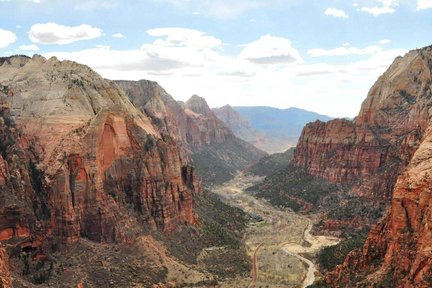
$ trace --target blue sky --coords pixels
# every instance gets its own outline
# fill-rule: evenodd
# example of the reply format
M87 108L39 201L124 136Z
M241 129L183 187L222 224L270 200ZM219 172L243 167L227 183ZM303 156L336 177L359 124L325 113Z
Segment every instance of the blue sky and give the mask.
M225 104L250 106L263 105L284 108L294 106L337 117L355 117L370 87L392 62L395 57L412 49L432 45L432 0L200 0L141 0L133 1L111 0L0 0L0 57L15 54L41 54L47 57L55 56L60 59L69 59L88 65L105 77L111 79L146 79L158 81L175 99L185 100L194 94L204 96L213 108Z

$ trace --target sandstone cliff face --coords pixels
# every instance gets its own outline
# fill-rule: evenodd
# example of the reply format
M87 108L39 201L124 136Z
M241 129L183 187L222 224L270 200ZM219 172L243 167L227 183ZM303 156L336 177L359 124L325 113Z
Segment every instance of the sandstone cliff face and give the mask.
M385 84L373 88L368 99L364 102L360 115L356 120L358 124L373 122L389 128L391 132L399 137L400 145L395 151L400 152L406 149L403 157L411 158L404 170L399 176L395 185L389 211L385 218L378 224L373 226L367 239L362 251L352 251L346 258L344 263L327 275L326 280L332 287L373 287L383 285L379 287L420 287L424 288L432 286L432 218L431 209L432 201L431 192L432 182L430 176L432 172L432 128L430 118L431 81L430 76L432 65L432 47L427 47L419 50L412 51L403 58L397 59L390 69L376 82ZM397 97L392 97L392 101L384 99L383 95L396 89L391 86L397 87L398 91L408 91L402 93L398 92ZM394 136L390 134L383 134L382 138ZM384 113L388 113L390 117L386 118ZM414 144L419 141L419 145Z
M307 125L304 129L298 143L293 161L294 165L305 168L311 175L320 176L334 183L345 184L352 187L359 195L377 199L389 199L398 175L409 162L425 132L432 110L431 76L432 60L432 49L428 49L412 51L403 57L397 58L387 71L381 76L371 89L358 116L353 121L338 119L324 123L318 121Z
M432 198L431 194L432 180L430 176L432 172L432 127L430 127L424 139L414 155L406 170L398 179L396 183L390 210L387 216L383 221L372 228L362 252L354 251L346 258L345 263L327 276L327 281L337 287L351 287L359 281L372 287L372 283L388 281L395 287L431 287L432 283L432 209Z
M150 117L152 122L163 135L168 135L181 143L185 155L190 155L196 168L204 183L208 184L222 182L230 179L240 170L255 162L266 154L252 145L236 137L226 125L216 117L209 107L204 98L194 95L185 103L176 102L166 91L155 82L142 80L138 81L115 81L126 93L133 104Z
M16 121L16 127L12 127L10 117L2 117L2 137L13 142L0 160L0 184L10 189L1 189L0 196L7 200L0 204L0 240L6 243L19 240L22 249L24 239L31 239L32 246L40 246L47 240L64 243L74 243L81 237L100 242L131 242L142 230L154 230L173 231L180 223L193 224L197 219L192 209L193 193L199 193L200 189L193 170L182 157L175 142L170 139L162 139L160 134L149 118L138 111L120 89L113 83L103 79L88 67L67 61L61 62L54 58L47 60L39 56L32 57L13 57L6 59L0 67L0 82L10 95L10 116ZM10 138L10 130L21 131L21 137Z
M0 287L8 288L12 287L11 279L10 276L8 260L8 256L4 249L2 248L0 248Z

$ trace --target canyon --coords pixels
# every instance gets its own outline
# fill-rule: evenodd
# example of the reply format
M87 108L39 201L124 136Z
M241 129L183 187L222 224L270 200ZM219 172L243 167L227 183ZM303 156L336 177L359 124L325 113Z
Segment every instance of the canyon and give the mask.
M432 47L426 47L422 49L412 50L403 57L398 57L385 73L380 77L371 89L357 117L352 121L341 119L330 121L326 123L318 122L309 124L305 127L293 157L293 164L304 169L311 175L322 177L330 182L349 186L358 195L377 200L389 202L389 210L380 222L372 227L364 246L349 253L344 263L337 266L335 270L327 274L325 287L416 287L431 287L431 220L429 210L431 204L430 189L430 158L432 95Z
M14 286L42 283L56 273L54 265L57 251L64 245L81 246L83 250L97 251L99 246L85 245L87 239L95 243L111 243L121 245L142 246L139 239L153 231L168 233L177 229L182 225L198 225L199 219L193 208L193 198L202 193L201 186L194 169L173 139L164 136L152 122L151 118L136 109L122 90L113 82L102 78L88 67L69 61L59 61L55 58L15 56L1 59L0 74L2 108L1 112L0 200L0 240L5 249L1 251L1 273L5 287L9 287L10 280L6 268L8 260L4 251L12 257L9 262L14 276ZM60 278L71 286L77 280ZM150 260L137 265L150 265ZM149 276L160 277L157 271Z
M313 112L293 107L286 109L281 109L263 106L256 106L246 107L226 105L222 107L212 109L216 116L226 124L233 132L238 137L269 153L280 153L285 151L291 147L295 146L304 126L308 123L318 120L325 121L331 120L331 117Z
M171 137L179 143L185 155L189 155L204 185L220 184L234 178L237 172L251 165L268 154L236 136L221 120L219 120L202 97L195 95L185 102L178 102L159 85L155 82L144 80L138 81L115 81L124 90L134 105L151 118L159 130L166 136Z
M356 118L313 122L304 127L295 150L269 155L236 136L219 117L232 119L231 125L251 126L228 108L213 112L202 97L195 95L185 102L178 102L154 81L113 81L104 79L87 66L54 58L16 56L0 58L0 282L3 287L28 287L63 283L72 287L100 287L110 285L121 287L168 287L178 285L205 287L217 285L221 287L268 285L272 287L295 287L299 285L317 287L431 287L432 259L431 207L432 137L432 47L424 47L399 56L371 88ZM360 230L369 232L365 243L348 253L342 262L328 270L319 267L320 251L342 243ZM319 275L317 267L326 274Z

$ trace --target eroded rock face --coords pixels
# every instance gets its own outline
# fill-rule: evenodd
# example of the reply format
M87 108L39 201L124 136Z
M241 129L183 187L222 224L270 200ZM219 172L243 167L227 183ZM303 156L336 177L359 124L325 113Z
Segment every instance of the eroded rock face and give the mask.
M8 259L8 255L7 254L3 248L0 248L0 287L9 288L13 287L12 286L9 269Z
M131 100L133 104L152 118L154 124L162 131L182 143L190 151L203 148L205 146L222 143L234 137L231 131L220 121L215 116L207 104L204 98L194 95L185 103L179 103L172 98L166 91L155 82L144 80L138 81L116 81L117 84L124 90Z
M252 127L249 121L243 117L229 105L224 106L219 108L212 109L215 115L227 125L233 132L236 136L252 144L256 147L270 153L273 152L271 140L275 139L268 140L263 133L261 133Z
M432 283L432 209L432 196L431 192L432 180L430 176L432 172L432 128L429 128L424 139L414 155L406 170L397 180L389 213L383 221L372 228L362 252L354 251L346 258L345 263L327 276L327 281L335 286L353 285L357 282L362 282L370 285L374 282L381 282L384 278L393 283L394 287L431 287Z
M75 243L81 236L99 242L128 242L133 240L137 234L145 230L173 231L179 224L192 224L196 222L196 217L192 209L193 193L200 193L199 183L195 179L194 171L181 154L175 141L170 138L163 138L150 119L135 108L124 93L112 82L103 79L89 68L69 61L61 62L54 58L47 60L39 55L32 58L22 57L5 58L0 67L0 82L9 98L8 117L2 117L0 136L11 142L0 159L0 180L2 201L0 205L0 240L5 243L18 240L22 249L25 238L34 246L40 246L47 240L64 243Z
M382 96L396 89L391 89L387 86L379 86L372 89L369 97L362 106L362 111L356 121L361 124L373 121L387 127L391 127L390 131L401 139L399 150L406 149L405 158L412 154L406 167L397 179L394 189L389 212L381 222L373 226L367 239L362 251L352 251L346 258L344 263L326 276L327 283L333 287L375 287L379 284L383 287L420 287L424 288L432 286L432 216L431 212L432 202L431 190L432 184L432 128L430 118L431 81L430 74L432 67L432 50L430 46L423 49L412 51L403 58L398 58L389 70L377 82L390 81L388 85L392 85L396 87L400 97L390 97L394 101L385 100ZM384 137L390 138L392 134L384 134ZM384 113L388 113L390 118L383 117ZM381 110L371 109L380 106ZM411 85L407 79L413 79ZM402 109L405 105L408 110Z
M359 195L377 199L389 199L398 175L409 162L425 132L432 110L431 76L432 60L432 48L412 51L403 57L397 58L387 71L382 75L371 89L358 116L353 121L338 119L324 123L318 121L307 125L304 129L298 143L293 160L294 165L306 168L311 175L320 176L334 183L346 184L352 187Z
M220 120L216 116L209 107L204 98L194 95L185 103L177 102L161 87L157 83L145 80L138 81L115 81L129 97L134 105L150 117L152 122L162 134L166 135L181 143L184 157L191 157L204 183L215 183L231 179L238 172L267 154L252 145L236 137L228 127Z

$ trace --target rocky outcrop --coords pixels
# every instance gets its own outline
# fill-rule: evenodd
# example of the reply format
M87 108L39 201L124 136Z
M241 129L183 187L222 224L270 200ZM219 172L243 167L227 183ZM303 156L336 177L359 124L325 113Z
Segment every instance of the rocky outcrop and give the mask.
M407 149L405 157L409 158L409 163L397 179L393 192L390 208L385 218L378 224L373 226L362 250L354 250L346 257L345 262L326 276L326 283L333 287L391 287L432 287L432 216L431 212L432 202L431 192L432 182L430 176L432 172L432 123L430 119L430 104L432 83L430 76L432 68L432 47L427 47L419 50L412 51L403 58L399 58L377 83L393 80L386 85L376 87L371 90L370 97L363 104L360 116L356 119L357 123L366 123L373 121L387 127L392 127L390 131L402 139L400 150ZM389 91L394 91L397 87L398 97L392 97L392 101L384 99L383 95ZM389 118L383 117L384 110L389 114ZM390 138L391 134L383 134L383 137ZM392 88L389 84L397 86ZM415 145L418 140L420 144Z
M229 105L225 105L225 106L218 108L211 109L214 113L220 120L224 122L227 127L238 137L253 145L261 150L269 152L273 152L271 145L263 133L261 133L251 126L250 122L245 118L244 118L236 111Z
M196 222L196 217L192 209L193 193L199 193L200 189L192 168L182 156L174 140L163 138L149 118L137 110L118 86L112 82L103 79L89 68L70 61L61 62L54 58L46 59L40 56L31 57L10 57L4 61L0 68L0 82L7 93L10 104L6 110L9 115L3 115L1 126L2 148L4 152L0 161L0 183L6 189L1 189L0 197L5 200L0 203L0 240L4 243L25 246L38 247L47 241L74 244L81 236L97 242L131 242L140 232L155 230L172 231L180 224L192 224ZM3 143L11 142L4 148Z
M319 121L309 124L305 127L299 140L293 160L294 165L305 168L311 175L323 177L330 182L344 184L351 187L361 196L376 199L389 199L398 175L409 162L413 154L418 147L427 127L432 110L431 78L432 58L432 51L429 47L425 49L412 51L403 57L397 58L387 71L381 76L371 89L367 98L362 105L360 113L353 121L341 119L331 121L324 123Z
M266 154L252 145L236 137L226 125L218 119L209 107L204 98L194 95L185 103L177 102L161 87L157 83L145 80L138 81L116 81L129 97L134 105L151 118L152 122L163 135L168 135L182 144L184 154L190 156L201 178L205 184L219 183L230 179L240 170L255 162Z
M3 248L0 248L0 287L8 288L12 287L11 279L9 269L8 259L8 255L7 254Z
M336 270L327 276L327 282L336 287L351 287L358 282L359 287L365 284L375 288L373 284L387 282L392 283L393 287L431 287L432 283L432 212L432 198L430 188L432 184L431 176L432 170L432 127L430 127L425 137L406 170L397 180L389 213L383 221L373 227L362 251L354 251L346 259L343 265L338 266Z

